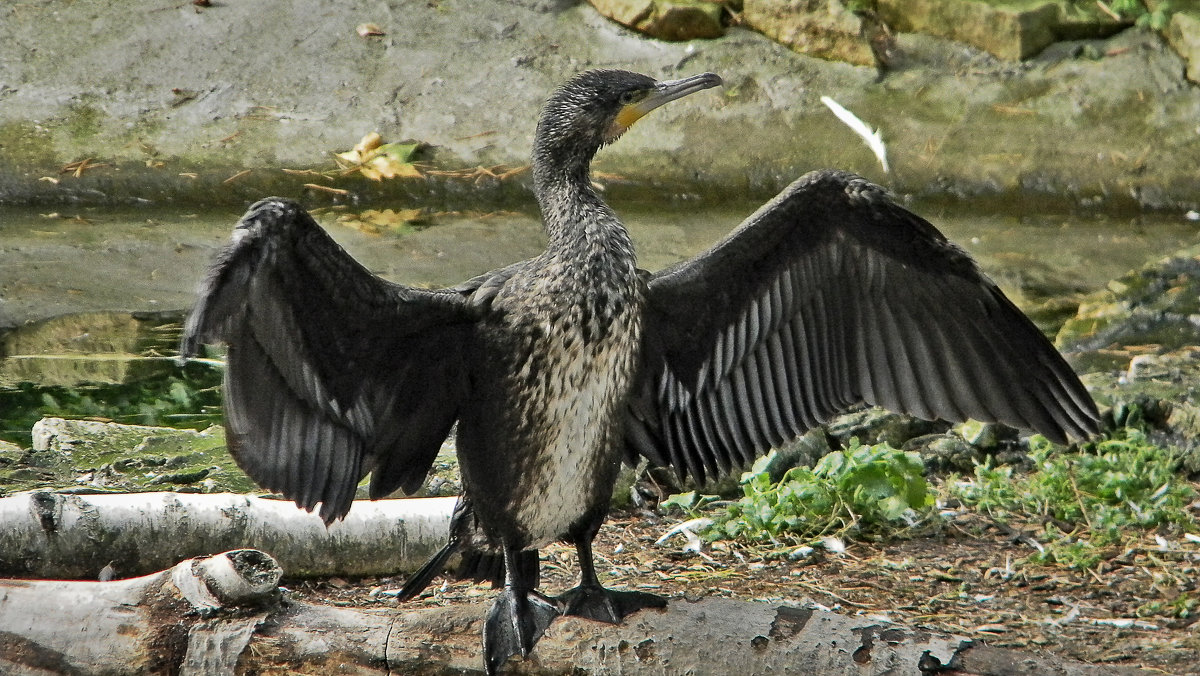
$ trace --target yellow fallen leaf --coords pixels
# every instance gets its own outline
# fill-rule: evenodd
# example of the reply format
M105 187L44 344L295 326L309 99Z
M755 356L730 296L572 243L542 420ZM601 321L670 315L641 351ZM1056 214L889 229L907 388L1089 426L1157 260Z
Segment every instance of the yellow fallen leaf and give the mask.
M370 170L385 178L420 178L421 174L411 163L397 161L394 157L386 155L377 155L363 168L364 176Z

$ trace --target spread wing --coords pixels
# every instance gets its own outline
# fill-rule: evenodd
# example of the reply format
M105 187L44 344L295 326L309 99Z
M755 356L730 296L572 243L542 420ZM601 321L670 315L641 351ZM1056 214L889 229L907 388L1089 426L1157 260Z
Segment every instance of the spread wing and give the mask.
M375 276L351 258L298 204L277 197L255 203L236 226L232 241L217 258L201 288L198 301L186 325L180 353L185 357L195 354L199 343L226 342L229 346L225 385L225 412L230 450L241 467L262 486L281 493L310 511L320 502L320 515L328 523L348 512L359 481L372 471L371 497L380 497L400 488L410 493L420 487L436 453L454 423L467 386L464 363L476 311L467 305L467 291L428 291L392 284Z
M890 200L883 190L852 174L826 171L803 176L709 251L649 278L643 366L628 409L626 432L628 448L698 479L725 473L861 401L929 419L996 421L1039 432L1056 441L1085 437L1098 430L1096 406L1072 370L1050 343L977 267L973 260L928 223Z

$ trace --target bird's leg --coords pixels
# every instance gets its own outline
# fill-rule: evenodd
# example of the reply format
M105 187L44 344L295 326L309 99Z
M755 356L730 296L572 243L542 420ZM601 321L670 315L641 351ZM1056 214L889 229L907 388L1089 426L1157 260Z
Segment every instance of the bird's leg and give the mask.
M526 656L553 620L561 614L561 609L554 601L535 591L537 571L536 565L531 573L528 565L522 565L520 551L506 544L504 548L505 584L489 612L483 628L483 643L486 674L493 674L513 655Z
M575 543L581 568L581 579L579 585L557 598L566 608L563 614L582 617L618 625L626 616L645 608L665 608L668 602L665 598L652 594L641 592L614 591L601 586L595 571L591 543L598 528L575 539Z

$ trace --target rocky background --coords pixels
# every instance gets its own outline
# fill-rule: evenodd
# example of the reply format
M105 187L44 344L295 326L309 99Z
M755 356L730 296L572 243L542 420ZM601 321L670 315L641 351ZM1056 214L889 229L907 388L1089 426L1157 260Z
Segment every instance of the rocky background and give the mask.
M630 186L705 194L767 196L811 168L833 166L857 171L903 194L1116 208L1191 209L1200 204L1199 2L974 0L419 0L263 3L205 0L115 5L97 0L0 4L0 203L124 203L184 201L237 204L271 192L295 195L307 182L334 186L360 198L528 200L523 178L465 182L427 176L379 184L357 177L342 181L288 172L333 169L332 153L348 150L368 132L429 144L420 159L438 170L524 166L539 105L553 87L574 72L591 67L622 67L664 78L714 70L727 80L724 89L657 113L655 125L641 125L600 157L599 170L621 175ZM865 146L818 101L828 94L882 132L893 170L886 175Z

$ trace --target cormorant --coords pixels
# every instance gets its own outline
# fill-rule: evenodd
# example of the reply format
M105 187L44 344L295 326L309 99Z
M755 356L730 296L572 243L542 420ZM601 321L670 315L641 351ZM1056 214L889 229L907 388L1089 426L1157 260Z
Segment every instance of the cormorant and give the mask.
M358 481L371 472L370 497L419 489L437 451L455 423L465 493L445 555L468 539L503 559L505 585L484 622L485 669L493 673L511 654L527 654L553 618L564 613L615 622L642 608L664 606L660 596L603 589L592 565L591 542L603 521L620 462L639 455L698 479L723 474L861 401L930 419L997 421L1037 431L1058 442L1094 434L1099 416L1089 395L1060 354L963 252L926 221L893 202L882 189L849 172L817 171L801 177L708 251L654 275L638 269L627 230L591 185L589 169L593 155L653 108L722 83L712 73L666 82L620 70L592 70L573 77L547 100L536 129L532 159L534 188L549 238L545 253L447 289L425 290L382 281L351 258L293 201L270 197L251 206L207 275L180 349L190 356L201 342L228 342L225 394L229 449L251 478L331 522L349 511ZM575 544L581 568L581 584L555 599L538 593L537 548L559 539ZM411 586L423 587L441 564L436 558Z

